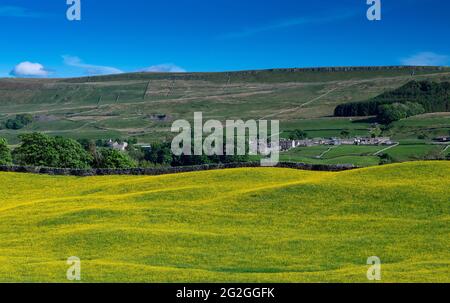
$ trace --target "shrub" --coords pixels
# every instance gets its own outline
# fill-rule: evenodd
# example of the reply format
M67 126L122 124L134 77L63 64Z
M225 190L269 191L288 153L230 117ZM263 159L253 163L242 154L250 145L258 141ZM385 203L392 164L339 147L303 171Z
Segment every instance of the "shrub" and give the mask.
M306 139L308 135L307 134L305 131L297 129L298 130L291 131L291 133L289 137L290 140L302 140Z
M97 168L107 168L116 169L135 168L137 164L125 153L112 149L103 148L99 152L99 160L97 164Z
M340 134L342 137L346 138L350 137L350 131L348 130L342 130Z
M10 149L8 148L6 139L0 138L0 165L10 165L12 162L12 157Z
M4 128L9 129L16 130L24 128L24 127L33 122L33 117L29 114L20 114L22 115L18 115L13 119L8 119L4 124Z
M441 150L437 149L435 149L426 154L423 159L426 160L445 160L446 158L444 154L443 154Z
M33 121L33 116L29 114L21 114L16 116L16 120L22 124L26 126L27 125L32 123Z
M418 139L423 140L428 139L428 135L424 133L420 133L417 137Z
M139 163L145 161L145 152L142 148L138 147L135 147L131 145L127 148L127 152L130 158Z
M390 155L385 153L379 155L380 161L380 165L390 164L396 162L394 158Z

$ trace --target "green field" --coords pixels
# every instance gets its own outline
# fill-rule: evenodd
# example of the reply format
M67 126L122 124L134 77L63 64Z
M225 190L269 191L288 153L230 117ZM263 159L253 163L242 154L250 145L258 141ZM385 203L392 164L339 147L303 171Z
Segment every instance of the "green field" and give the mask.
M337 173L315 172L270 168L235 169L151 177L121 176L78 178L6 173L0 173L0 282L64 282L67 269L66 260L73 255L81 258L81 282L367 282L367 257L378 256L382 261L382 282L450 282L449 224L450 216L450 162L418 162L375 167Z
M422 136L426 139L431 139L435 137L442 136L450 136L450 113L434 113L432 114L427 114L413 117L395 122L390 128L389 133L395 136L399 139L403 139L418 138L418 136Z
M280 120L283 132L299 128L307 130L312 137L327 136L338 136L343 129L349 130L351 135L368 135L370 123L360 119L342 119L330 118L336 105L347 102L366 100L388 90L398 88L411 80L412 68L388 68L380 67L373 70L350 71L276 70L223 73L160 74L142 73L72 79L0 79L0 122L19 113L32 113L36 118L34 123L22 131L0 130L0 137L7 137L12 144L18 143L17 135L24 131L41 131L53 135L63 135L74 138L108 139L113 136L122 138L135 137L144 144L171 138L170 127L175 119L193 120L193 111L202 111L205 119L217 119L223 121L227 119L258 119L263 117ZM450 69L431 67L416 71L415 80L449 81Z
M56 136L62 136L78 139L126 139L132 137L137 139L139 143L151 144L171 140L175 135L169 131L174 120L181 119L192 120L194 111L202 111L204 119L216 119L223 122L229 119L275 119L280 121L282 138L288 138L293 130L301 129L306 132L309 138L341 137L344 130L350 137L371 135L375 127L373 117L335 118L333 114L335 107L342 103L367 100L387 91L395 89L413 80L450 81L450 69L442 67L395 67L373 67L372 70L336 70L290 69L213 73L158 74L152 73L139 73L70 79L0 79L0 123L20 113L31 113L36 121L20 130L0 129L0 138L6 138L11 146L19 143L18 135L36 131ZM391 152L396 161L404 161L424 159L437 148L430 144L434 137L450 134L450 113L437 113L413 117L393 123L381 134L401 142L415 140L416 146L400 146ZM352 163L361 166L377 165L380 159L360 150L344 153L339 148L339 153L334 155L335 150L322 159L311 158L308 151L294 151L281 157L284 159L311 163L338 164Z
M440 145L426 144L419 140L401 142L401 144L388 149L389 146L358 146L354 145L328 146L301 147L284 152L280 154L281 161L294 162L300 162L314 164L351 164L361 167L380 165L381 158L376 155L379 151L386 149L382 154L387 154L396 162L404 162L423 159L431 155L440 155L445 157L449 149L445 150L446 145Z

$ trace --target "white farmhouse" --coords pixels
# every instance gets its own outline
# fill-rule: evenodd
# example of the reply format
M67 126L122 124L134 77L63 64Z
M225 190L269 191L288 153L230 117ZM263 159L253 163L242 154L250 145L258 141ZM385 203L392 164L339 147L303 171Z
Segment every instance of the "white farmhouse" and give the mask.
M128 144L127 142L119 143L117 141L115 142L111 140L109 140L108 144L110 148L121 151L125 151L128 146Z

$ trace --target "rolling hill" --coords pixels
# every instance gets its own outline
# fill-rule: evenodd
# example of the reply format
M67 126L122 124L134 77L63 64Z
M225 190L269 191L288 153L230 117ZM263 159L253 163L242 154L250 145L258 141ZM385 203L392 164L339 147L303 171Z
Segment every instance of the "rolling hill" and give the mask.
M118 176L78 178L6 173L0 173L0 281L64 282L67 269L66 260L73 255L81 258L82 282L327 282L366 282L367 258L375 255L382 259L382 282L450 282L449 268L450 162L414 162L335 173L301 171L271 168L234 169L153 177Z
M287 69L221 73L197 73L175 74L140 73L70 79L0 79L0 122L21 113L30 113L36 117L36 121L21 131L0 130L0 135L13 144L18 142L17 135L23 132L38 131L54 135L62 135L74 138L102 139L135 137L141 142L147 143L169 139L173 136L169 131L172 122L177 119L193 120L193 111L203 111L205 119L257 119L261 118L280 119L282 131L288 131L302 126L305 121L311 121L310 127L314 132L337 136L344 127L356 134L368 134L369 123L354 123L356 119L332 117L335 107L342 103L366 100L387 91L398 88L413 79L419 80L448 81L450 77L450 69L442 67L345 67L341 68Z
M20 142L18 136L24 133L39 132L54 136L62 136L76 139L103 140L116 139L127 140L132 138L145 145L170 141L175 135L169 131L174 120L181 119L192 120L194 111L201 111L205 120L216 119L223 122L229 119L275 119L280 121L281 137L288 138L292 131L300 129L306 132L309 138L326 137L341 137L343 132L351 136L371 136L375 130L372 117L333 117L335 107L346 103L366 101L392 92L412 81L430 80L436 83L450 81L450 67L395 67L349 67L294 69L280 69L252 71L213 73L137 73L67 79L0 79L0 127L19 114L32 114L34 122L18 130L0 128L0 138L5 138L13 147ZM430 115L415 116L394 123L381 134L401 143L387 153L395 162L402 161L450 158L448 146L434 144L433 137L450 135L450 113L435 113L432 119ZM362 148L339 148L321 157L324 150L314 154L314 149L297 149L281 155L283 160L327 164L352 164L360 166L376 165L381 162L376 153L382 148Z

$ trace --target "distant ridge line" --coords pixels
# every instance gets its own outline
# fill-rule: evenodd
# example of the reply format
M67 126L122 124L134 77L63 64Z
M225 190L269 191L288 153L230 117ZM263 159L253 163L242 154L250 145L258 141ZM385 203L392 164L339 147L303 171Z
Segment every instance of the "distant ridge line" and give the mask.
M369 71L392 70L408 70L412 69L417 70L441 70L450 69L450 67L442 66L411 66L401 65L395 66L341 66L319 67L306 67L298 68L300 67L288 68L274 68L247 70L222 71L204 72L200 71L194 72L179 72L175 73L161 72L132 72L119 74L77 77L71 79L100 77L107 76L112 76L140 74L161 75L185 75L208 74L239 74L269 72L336 72Z
M359 72L378 72L382 71L391 72L428 72L450 71L450 67L438 66L409 66L400 65L396 66L345 66L323 67L291 68L281 68L235 71L207 72L162 73L156 72L136 72L111 75L104 75L69 78L61 78L57 80L65 82L79 82L77 81L90 82L120 79L129 80L156 79L169 79L174 80L178 79L189 80L202 80L206 78L211 79L221 79L222 82L226 82L230 79L232 80L236 77L269 77L273 75L282 76L282 75L301 76L308 74L317 74L322 73L331 75L334 73Z
M447 67L439 66L410 66L400 65L398 66L345 66L323 67L297 68L286 68L274 69L260 70L263 71L276 71L299 72L306 72L310 71L321 72L328 72L363 71L368 71L391 70L407 70L411 69L422 70L443 70Z
M89 82L97 80L122 78L129 79L135 79L141 77L153 79L166 78L171 77L176 79L193 78L204 76L216 76L220 75L228 77L239 75L279 74L306 73L363 72L390 71L420 71L418 72L428 71L432 72L439 71L450 71L450 66L418 66L396 65L391 66L340 66L318 67L303 67L281 68L274 68L247 70L221 71L214 71L204 72L200 71L190 72L178 72L174 73L164 72L128 72L117 74L96 75L88 76L57 78L0 78L2 80L12 80L17 79L35 81L51 81L74 82L82 80L84 82Z

